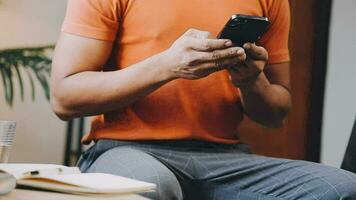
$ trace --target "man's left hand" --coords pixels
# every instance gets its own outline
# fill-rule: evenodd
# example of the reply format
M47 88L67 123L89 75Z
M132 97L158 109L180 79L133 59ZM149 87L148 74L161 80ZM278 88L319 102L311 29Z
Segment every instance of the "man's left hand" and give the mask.
M242 46L245 50L247 56L245 61L238 64L234 66L228 68L230 75L232 83L237 87L245 87L253 84L254 82L259 76L263 71L265 66L266 66L268 59L268 53L266 49L262 47L258 46L253 43L247 43Z

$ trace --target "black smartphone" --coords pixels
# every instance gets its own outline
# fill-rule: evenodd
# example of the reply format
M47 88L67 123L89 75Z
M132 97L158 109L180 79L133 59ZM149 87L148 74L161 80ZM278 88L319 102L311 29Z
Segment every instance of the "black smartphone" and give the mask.
M257 42L260 37L266 32L270 23L268 19L269 18L254 16L242 15L236 14L238 15L233 15L229 20L221 32L218 37L220 39L230 39L235 45L240 46L248 42L252 43Z

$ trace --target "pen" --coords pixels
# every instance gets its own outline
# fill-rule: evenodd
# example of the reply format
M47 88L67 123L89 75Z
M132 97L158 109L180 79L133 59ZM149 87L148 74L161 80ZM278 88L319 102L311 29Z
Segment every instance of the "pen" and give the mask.
M63 168L52 168L36 170L23 173L23 176L42 176L55 175L72 174L76 174L81 173L79 169L76 167L67 167Z

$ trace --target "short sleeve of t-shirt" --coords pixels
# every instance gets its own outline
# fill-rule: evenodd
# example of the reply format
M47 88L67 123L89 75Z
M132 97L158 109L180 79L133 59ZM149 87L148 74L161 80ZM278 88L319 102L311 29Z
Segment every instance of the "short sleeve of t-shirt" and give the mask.
M288 0L270 0L270 3L268 11L268 16L271 23L268 30L264 35L258 43L263 46L268 50L269 54L269 64L273 64L287 62L290 60L289 49L288 45L290 26L290 9Z
M111 41L115 40L118 29L121 9L118 0L68 0L67 10L65 19L62 26L62 31L68 33L90 38L101 40Z

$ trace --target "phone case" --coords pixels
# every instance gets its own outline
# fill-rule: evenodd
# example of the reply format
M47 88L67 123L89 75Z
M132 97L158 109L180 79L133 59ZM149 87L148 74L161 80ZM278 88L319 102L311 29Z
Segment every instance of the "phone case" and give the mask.
M254 16L240 15L233 15L229 21L227 23L224 28L220 33L218 38L223 39L230 39L235 45L240 46L248 42L252 43L257 42L260 37L266 32L268 27L270 23L269 24L268 18Z

